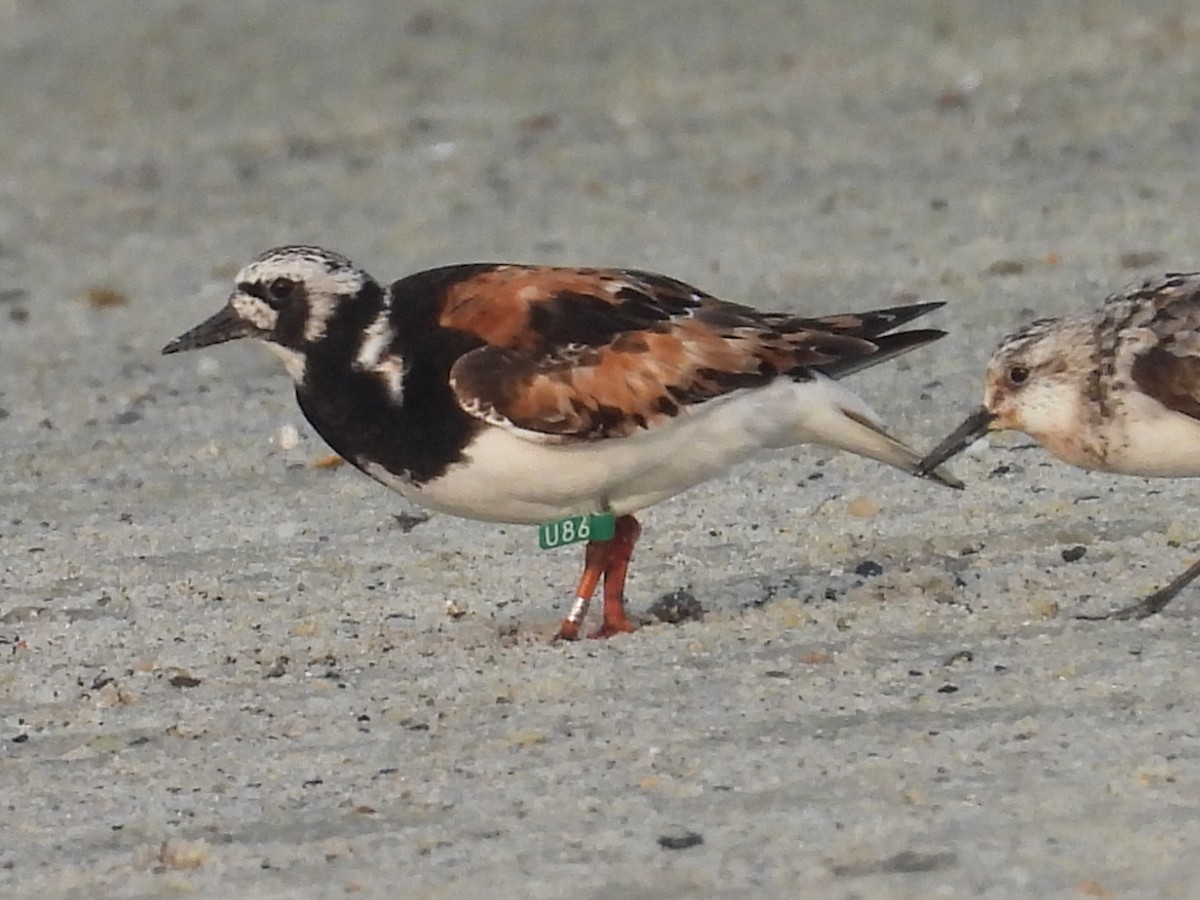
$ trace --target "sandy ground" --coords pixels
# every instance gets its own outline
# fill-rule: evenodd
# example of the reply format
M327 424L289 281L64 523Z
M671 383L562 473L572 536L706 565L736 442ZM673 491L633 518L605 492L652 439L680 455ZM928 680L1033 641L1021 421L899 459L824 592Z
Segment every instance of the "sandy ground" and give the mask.
M1151 622L1077 622L1153 589L1194 558L1191 485L1083 474L1019 440L998 440L957 463L970 488L958 495L858 459L806 448L747 467L650 511L630 587L635 611L682 587L705 607L704 621L563 647L548 641L577 573L579 551L538 552L532 530L433 517L412 527L413 507L352 471L311 468L326 451L303 422L276 362L249 345L162 359L160 345L218 307L239 265L275 243L313 241L341 250L383 279L439 263L485 259L634 265L667 271L726 297L767 307L825 312L890 304L901 294L945 300L946 341L854 382L900 433L927 447L977 402L983 361L1002 334L1034 315L1084 309L1143 274L1200 266L1200 17L1187 2L809 2L470 2L388 3L11 0L0 4L0 736L0 895L15 897L801 897L842 898L1195 896L1200 890L1200 744L1196 590Z

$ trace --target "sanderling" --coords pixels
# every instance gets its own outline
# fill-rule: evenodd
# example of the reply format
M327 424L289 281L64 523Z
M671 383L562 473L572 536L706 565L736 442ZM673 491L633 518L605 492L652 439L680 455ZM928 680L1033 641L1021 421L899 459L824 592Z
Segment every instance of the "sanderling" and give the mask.
M990 359L985 378L984 404L921 461L921 471L933 470L989 431L1011 429L1027 433L1057 457L1080 468L1123 474L1158 477L1200 476L1200 273L1162 275L1109 298L1094 316L1036 320L1005 339ZM1108 614L1083 618L1142 618L1159 612L1200 573L1199 560L1170 583L1135 603Z

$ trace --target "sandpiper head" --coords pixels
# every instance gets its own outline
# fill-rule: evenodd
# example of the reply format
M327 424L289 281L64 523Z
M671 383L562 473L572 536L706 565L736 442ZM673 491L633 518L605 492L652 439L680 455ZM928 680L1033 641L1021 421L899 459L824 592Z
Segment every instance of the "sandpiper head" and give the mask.
M307 349L323 338L331 320L341 306L370 294L378 297L379 287L368 275L339 254L315 246L287 246L270 250L244 267L236 276L236 288L220 311L167 344L161 352L167 354L200 348L242 338L253 338L263 342L281 358L297 383L303 380Z
M1029 324L1003 341L989 362L985 377L984 406L990 415L989 430L1013 429L1024 432L1044 444L1054 444L1056 436L1075 427L1082 398L1081 381L1092 367L1090 356L1091 337L1084 323L1073 320L1041 319Z
M1064 459L1078 455L1064 443L1076 432L1083 396L1081 380L1091 367L1088 351L1091 343L1084 323L1073 320L1039 319L1004 339L989 361L985 377L984 403L920 462L920 472L930 471L959 453L989 431L1012 429L1025 432Z

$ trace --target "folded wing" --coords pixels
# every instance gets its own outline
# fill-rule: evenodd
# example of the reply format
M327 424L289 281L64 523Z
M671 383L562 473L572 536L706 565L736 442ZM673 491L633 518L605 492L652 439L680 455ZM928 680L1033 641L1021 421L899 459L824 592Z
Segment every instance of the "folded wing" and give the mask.
M717 299L684 283L651 273L628 270L501 266L475 275L450 287L439 324L477 335L488 343L463 355L451 369L451 385L463 408L490 423L553 439L621 437L662 424L690 407L740 389L762 385L778 377L809 378L814 370L838 378L940 337L943 332L931 330L884 334L941 304L915 304L863 313L808 318L763 312Z

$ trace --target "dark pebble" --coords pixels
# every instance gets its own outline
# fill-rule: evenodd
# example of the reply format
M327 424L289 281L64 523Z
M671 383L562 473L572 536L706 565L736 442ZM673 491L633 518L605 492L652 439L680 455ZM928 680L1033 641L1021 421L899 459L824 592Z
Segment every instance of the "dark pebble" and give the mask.
M1068 563L1075 562L1083 558L1086 553L1086 547L1081 545L1076 546L1062 550L1061 555L1063 560Z
M701 845L704 841L703 835L689 830L670 834L660 835L657 839L657 843L663 848L669 850L681 850Z
M990 264L986 270L986 274L994 276L1011 276L1023 274L1026 270L1026 264L1024 261L1015 259L1001 259Z
M846 877L860 877L888 873L914 873L929 872L955 865L957 860L954 852L921 853L910 851L903 851L890 857L874 860L866 860L830 865L832 875Z
M402 514L393 514L396 527L400 529L404 535L410 533L415 527L428 521L430 515L426 514Z
M884 570L880 564L872 560L864 560L857 565L855 569L855 574L864 577L875 577L881 575Z
M1118 259L1119 265L1123 268L1131 269L1142 268L1156 264L1164 258L1164 254L1160 251L1148 250L1128 251L1120 253Z
M648 608L647 613L661 621L670 624L678 624L689 621L699 621L703 619L704 611L701 603L691 592L684 589L679 589L672 592L662 595Z

